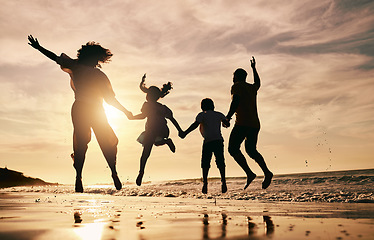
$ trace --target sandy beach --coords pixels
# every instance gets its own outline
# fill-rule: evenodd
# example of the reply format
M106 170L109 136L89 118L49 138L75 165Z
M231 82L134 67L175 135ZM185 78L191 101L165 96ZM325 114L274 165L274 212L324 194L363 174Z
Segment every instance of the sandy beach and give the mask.
M292 202L265 202L252 200L202 199L198 199L174 197L160 197L118 196L86 193L80 194L71 193L13 192L10 188L0 191L0 239L4 240L19 239L33 239L37 240L50 239L136 239L140 240L157 239L327 239L374 239L374 203L334 203Z

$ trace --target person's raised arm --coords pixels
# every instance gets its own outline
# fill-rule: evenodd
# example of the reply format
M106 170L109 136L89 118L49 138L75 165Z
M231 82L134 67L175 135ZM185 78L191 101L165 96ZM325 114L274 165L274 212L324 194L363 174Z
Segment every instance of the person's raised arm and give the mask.
M57 60L57 55L54 53L46 49L39 44L38 40L31 35L29 35L28 38L29 42L28 44L34 48L38 50L46 56L52 60L55 61Z
M146 74L144 74L141 81L139 85L140 89L145 93L147 93L147 89L148 90L146 86L145 85Z
M259 76L256 69L256 64L255 59L252 55L252 59L250 60L252 69L253 70L254 84L255 85L257 89L259 89L261 85Z

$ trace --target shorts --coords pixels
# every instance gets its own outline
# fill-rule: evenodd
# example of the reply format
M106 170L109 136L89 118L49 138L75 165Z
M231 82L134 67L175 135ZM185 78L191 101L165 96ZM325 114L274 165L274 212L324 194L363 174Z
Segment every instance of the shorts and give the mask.
M201 168L210 168L210 164L213 152L216 159L216 164L219 169L225 167L224 154L224 147L223 140L215 140L203 144L202 151Z

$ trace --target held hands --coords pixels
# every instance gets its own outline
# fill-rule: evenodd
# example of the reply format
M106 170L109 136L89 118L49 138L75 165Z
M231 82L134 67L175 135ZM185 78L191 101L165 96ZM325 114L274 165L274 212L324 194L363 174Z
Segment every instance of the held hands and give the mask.
M186 135L185 131L179 131L178 136L183 139L185 138L187 134Z
M226 128L230 127L230 119L226 118L227 119L222 120L222 126Z
M134 116L133 115L131 111L126 110L125 112L124 112L128 119L131 120L132 120Z
M37 39L38 38L35 38L31 35L29 35L28 38L29 42L28 44L34 48L37 49L41 48L40 47L40 45Z
M255 68L256 63L255 60L254 56L253 55L251 60L250 58L251 67L254 68Z

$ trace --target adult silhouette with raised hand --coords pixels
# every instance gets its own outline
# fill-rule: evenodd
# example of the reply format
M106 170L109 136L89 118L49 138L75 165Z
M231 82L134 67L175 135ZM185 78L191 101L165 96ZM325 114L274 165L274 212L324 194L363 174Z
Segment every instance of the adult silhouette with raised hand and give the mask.
M245 150L250 157L256 161L264 173L264 180L262 183L262 188L265 189L270 185L273 175L267 166L262 155L257 150L257 143L260 127L260 123L257 110L257 93L260 87L260 79L256 69L256 64L255 59L254 57L250 60L254 78L254 83L252 84L246 82L247 72L243 69L240 68L235 71L233 75L233 81L234 83L231 89L232 100L231 102L229 111L226 117L229 121L231 119L234 113L236 113L236 120L229 139L229 145L228 150L230 154L245 172L247 176L247 182L244 188L245 190L257 175L251 171L245 158L240 149L240 145L245 141Z
M103 100L123 112L130 117L130 112L120 104L116 98L110 82L107 76L100 70L100 63L104 63L108 62L112 55L109 49L103 48L100 44L93 42L89 42L81 47L78 51L77 55L77 59L73 59L63 53L59 56L41 46L36 38L31 35L28 35L29 45L38 50L46 56L60 65L61 69L69 74L71 78L70 83L75 95L75 101L72 107L71 113L74 130L73 137L73 147L74 153L70 155L74 161L73 165L76 171L75 192L83 192L82 175L82 171L85 159L85 155L91 138L91 128L94 132L97 140L105 158L111 170L112 176L116 189L119 190L123 187L117 175L116 166L116 160L118 139L109 124L107 120L103 106Z

